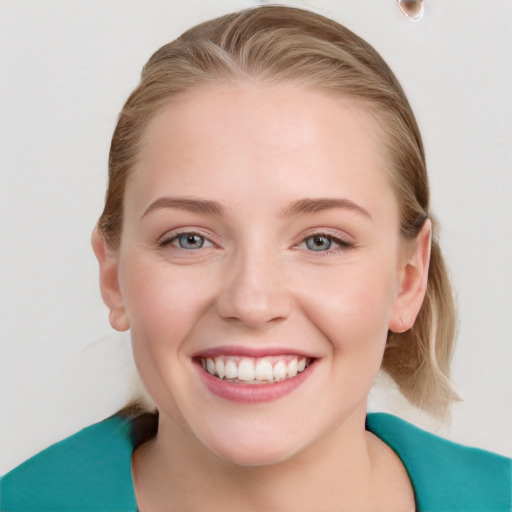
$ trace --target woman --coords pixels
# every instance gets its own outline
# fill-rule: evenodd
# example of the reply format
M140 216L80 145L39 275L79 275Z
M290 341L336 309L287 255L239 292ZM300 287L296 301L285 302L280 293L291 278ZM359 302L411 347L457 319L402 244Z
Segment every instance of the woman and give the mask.
M456 445L423 432L391 415L366 414L367 396L381 366L393 377L409 401L436 414L444 414L455 396L448 381L454 331L453 299L429 209L429 192L421 137L405 95L388 66L369 45L337 23L305 11L281 7L266 7L233 14L199 25L154 54L144 68L141 81L123 108L112 140L106 205L93 236L93 247L99 262L102 297L110 310L110 324L120 332L130 329L136 365L158 412L146 414L131 408L46 450L3 478L2 510L230 510L242 506L247 510L510 510L510 459Z

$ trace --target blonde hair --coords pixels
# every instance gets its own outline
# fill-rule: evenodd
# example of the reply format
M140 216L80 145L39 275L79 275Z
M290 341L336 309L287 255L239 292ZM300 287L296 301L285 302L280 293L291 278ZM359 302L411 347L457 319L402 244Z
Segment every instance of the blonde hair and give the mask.
M113 250L118 248L122 229L124 191L127 178L134 167L146 126L161 108L192 88L213 85L221 80L239 81L256 81L263 84L294 82L357 101L375 115L385 135L384 140L389 158L387 170L399 204L402 237L410 239L415 237L426 218L432 218L429 209L429 189L423 144L414 115L398 81L386 63L370 45L342 25L320 15L300 9L278 6L265 6L228 15L203 23L189 30L176 40L160 48L149 60L143 69L140 83L128 99L121 112L112 139L109 161L109 182L104 210L97 227ZM437 414L446 412L450 401L456 397L449 383L449 371L455 333L455 309L453 295L435 232L433 239L427 293L414 327L403 333L389 333L382 368L395 380L403 394L415 405Z

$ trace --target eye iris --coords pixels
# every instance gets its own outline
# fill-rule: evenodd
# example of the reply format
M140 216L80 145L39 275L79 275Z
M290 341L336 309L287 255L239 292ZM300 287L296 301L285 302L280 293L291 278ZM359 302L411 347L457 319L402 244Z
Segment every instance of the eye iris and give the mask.
M328 237L319 235L310 237L306 241L306 246L311 250L316 251L320 251L329 250L333 242Z
M204 244L204 238L198 235L192 234L187 234L179 237L178 241L181 248L186 249L196 249L201 248Z

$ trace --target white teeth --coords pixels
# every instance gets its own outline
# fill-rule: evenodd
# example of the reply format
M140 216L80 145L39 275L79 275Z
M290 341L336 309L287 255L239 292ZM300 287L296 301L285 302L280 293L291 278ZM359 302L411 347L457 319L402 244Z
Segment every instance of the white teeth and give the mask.
M236 363L232 360L228 360L225 365L225 377L228 379L234 379L238 377L238 371Z
M225 375L225 367L224 360L221 358L217 358L215 361L215 372L217 376L221 379L223 379Z
M200 363L207 372L221 379L227 379L235 381L241 381L245 383L272 382L282 381L288 378L293 378L307 367L308 361L305 357L300 358L295 356L286 355L282 356L270 356L262 358L256 358L233 356L221 356L213 358L201 358Z
M283 361L278 361L274 366L273 371L274 379L277 380L282 380L286 378L286 372L287 368L286 367L286 363Z
M238 379L242 381L253 381L255 378L255 369L253 360L247 358L243 358L239 363L238 368Z
M215 375L215 365L216 367L214 360L210 358L209 357L206 361L206 364L207 370L210 374Z
M298 372L298 364L297 359L292 359L288 364L286 368L286 373L289 378L296 376Z
M273 368L271 363L267 360L261 358L256 365L255 370L255 379L259 381L273 381Z

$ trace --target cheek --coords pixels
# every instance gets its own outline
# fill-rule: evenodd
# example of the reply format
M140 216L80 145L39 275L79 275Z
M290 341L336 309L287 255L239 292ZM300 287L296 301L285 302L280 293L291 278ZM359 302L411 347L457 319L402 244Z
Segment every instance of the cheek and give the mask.
M317 283L322 282L322 286L308 286L304 284L300 288L313 290L308 294L303 296L303 301L307 302L306 308L316 326L331 342L334 351L365 353L372 350L382 353L387 335L388 323L394 300L394 282L392 272L387 272L381 267L370 265L348 266L329 272L328 278L322 279L318 276L313 280Z
M174 267L163 261L155 262L154 258L142 257L127 260L122 270L123 280L122 287L127 313L129 317L133 353L138 372L147 390L160 410L164 410L181 423L181 383L185 382L190 362L187 352L189 348L187 342L201 323L205 314L211 307L212 284L207 277L189 267Z
M130 261L123 269L123 275L128 277L124 281L122 286L125 303L131 326L132 338L137 344L142 340L147 344L156 346L161 344L179 346L212 303L212 287L208 274L204 275L191 267L181 267L173 266L164 261L159 261L156 265L154 260L142 259Z

